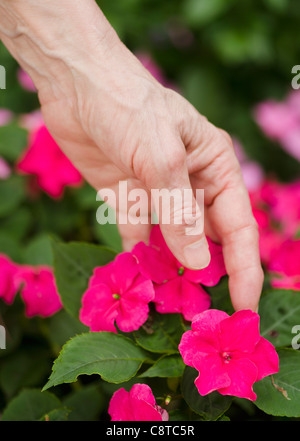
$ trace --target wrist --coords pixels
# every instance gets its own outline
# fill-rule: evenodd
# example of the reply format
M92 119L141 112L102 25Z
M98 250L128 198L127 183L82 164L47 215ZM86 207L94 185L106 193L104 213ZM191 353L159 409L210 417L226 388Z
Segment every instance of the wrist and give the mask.
M84 70L84 66L92 64L92 58L96 56L99 63L103 62L107 55L115 45L122 45L117 35L104 16L94 0L43 0L0 0L0 37L8 49L23 68L28 72L35 84L39 93L41 102L45 100L54 99L62 95L70 95L74 86L74 77L77 71Z

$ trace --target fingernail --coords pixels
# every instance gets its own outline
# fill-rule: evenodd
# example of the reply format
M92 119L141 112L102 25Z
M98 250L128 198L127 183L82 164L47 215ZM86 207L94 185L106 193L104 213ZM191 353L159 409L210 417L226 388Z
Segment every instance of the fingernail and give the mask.
M184 255L187 263L187 266L192 269L201 269L205 268L209 265L211 257L209 250L208 244L205 237L200 240L196 242L185 247L184 251Z

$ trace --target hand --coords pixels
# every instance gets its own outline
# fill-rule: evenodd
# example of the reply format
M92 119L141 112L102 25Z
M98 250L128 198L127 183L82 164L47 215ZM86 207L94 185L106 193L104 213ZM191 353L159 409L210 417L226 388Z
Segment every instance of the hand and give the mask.
M186 224L176 225L173 221L183 213L191 213L196 206L174 206L170 225L161 224L162 232L171 251L186 267L198 269L207 266L210 258L205 234L222 244L226 268L229 276L229 285L232 302L235 309L257 309L263 281L263 274L260 263L257 226L253 216L248 196L230 138L226 133L209 123L193 106L177 93L161 86L119 40L111 28L107 27L107 31L97 38L88 38L89 52L85 53L85 43L69 44L71 37L62 38L59 43L63 49L53 50L49 61L49 55L38 42L36 52L40 52L51 71L41 74L40 67L32 68L31 75L37 87L45 122L56 141L89 183L96 189L111 188L118 194L119 181L128 180L128 189L141 188L150 193L151 189L204 189L205 203L205 232L191 236L185 234ZM137 241L147 241L151 227L150 222L146 225L136 225L128 224L119 226L125 250L130 250ZM18 52L10 41L6 44L18 58ZM103 19L100 11L91 3L91 9ZM74 11L76 20L81 20Z

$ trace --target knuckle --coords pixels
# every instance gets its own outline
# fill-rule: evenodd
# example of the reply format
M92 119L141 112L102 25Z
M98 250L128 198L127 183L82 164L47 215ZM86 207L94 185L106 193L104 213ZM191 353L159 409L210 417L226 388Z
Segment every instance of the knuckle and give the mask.
M231 137L225 130L221 129L219 129L221 135L224 139L226 143L228 146L229 147L233 149L233 142Z
M186 160L185 150L180 148L176 149L166 147L166 148L161 147L159 148L160 152L159 157L157 151L152 153L147 166L148 173L156 174L156 176L161 178L162 181L169 181L176 182L176 176L178 176L184 165Z

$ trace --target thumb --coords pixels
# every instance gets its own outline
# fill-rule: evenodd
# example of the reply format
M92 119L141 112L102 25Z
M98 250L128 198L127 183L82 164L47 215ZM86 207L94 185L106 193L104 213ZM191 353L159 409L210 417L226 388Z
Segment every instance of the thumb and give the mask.
M152 209L155 213L160 226L161 231L168 246L175 257L186 267L192 269L201 269L207 267L210 261L210 254L207 240L204 233L204 191L198 188L194 193L191 186L186 161L186 152L183 145L174 150L168 160L162 161L151 181L151 187Z

